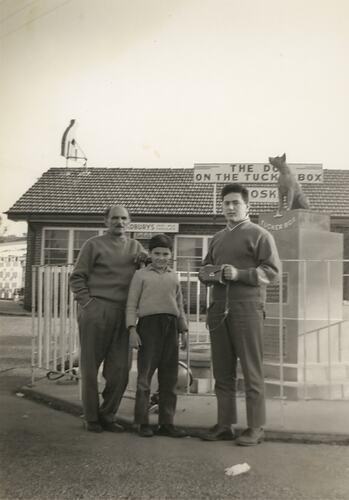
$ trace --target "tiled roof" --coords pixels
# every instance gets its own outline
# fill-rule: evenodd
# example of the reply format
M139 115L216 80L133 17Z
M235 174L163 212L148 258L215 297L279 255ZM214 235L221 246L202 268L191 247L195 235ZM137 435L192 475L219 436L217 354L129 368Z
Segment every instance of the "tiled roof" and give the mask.
M51 168L9 209L8 215L17 219L26 218L31 215L80 214L102 214L105 208L113 204L124 204L133 216L151 215L176 216L203 216L212 215L213 197L213 186L209 184L193 184L193 169L185 168L174 169L106 168ZM320 184L303 184L303 190L309 198L311 209L340 217L349 217L349 170L324 170L324 182ZM276 203L257 203L251 205L252 214L276 210ZM217 211L220 212L220 203L219 199L221 185L217 187ZM260 187L275 186L270 184L259 184Z

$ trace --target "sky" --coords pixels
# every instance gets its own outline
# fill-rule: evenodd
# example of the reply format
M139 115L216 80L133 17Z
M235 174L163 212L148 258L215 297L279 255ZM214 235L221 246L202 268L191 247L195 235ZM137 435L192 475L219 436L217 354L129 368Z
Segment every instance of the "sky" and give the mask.
M52 167L65 167L66 161L60 154L61 138L71 119L77 120L76 138L86 155L90 167L192 168L194 163L264 163L270 157L286 152L289 163L322 163L324 168L349 168L346 156L348 140L349 90L349 2L344 0L0 0L0 187L0 212L7 211L45 171ZM22 234L26 224L8 221L8 233Z

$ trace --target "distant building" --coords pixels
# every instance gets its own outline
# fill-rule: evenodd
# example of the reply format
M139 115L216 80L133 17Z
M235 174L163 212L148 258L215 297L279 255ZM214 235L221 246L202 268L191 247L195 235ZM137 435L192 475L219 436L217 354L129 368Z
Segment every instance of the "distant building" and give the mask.
M26 237L22 237L18 238L3 238L3 241L0 241L0 299L12 299L16 291L24 288L25 284L25 272L26 262L27 242Z
M197 271L207 251L210 237L226 225L221 210L220 190L223 184L217 184L215 204L213 200L213 184L195 184L193 177L193 169L185 168L172 169L168 168L51 168L7 211L9 220L28 222L28 245L25 307L29 308L31 303L31 265L60 265L74 262L82 245L89 238L105 231L103 212L109 205L124 204L129 210L133 223L129 232L146 247L149 239L156 232L166 232L172 237L174 245L174 268L179 271ZM309 199L311 210L330 215L332 231L344 233L344 258L349 259L349 170L325 170L323 172L323 183L303 185L303 190ZM251 219L257 223L259 213L276 212L277 200L262 200L251 202ZM347 274L344 286L344 297L349 299L349 264L343 270ZM256 183L245 183L246 187L255 188ZM275 183L264 187L276 187Z

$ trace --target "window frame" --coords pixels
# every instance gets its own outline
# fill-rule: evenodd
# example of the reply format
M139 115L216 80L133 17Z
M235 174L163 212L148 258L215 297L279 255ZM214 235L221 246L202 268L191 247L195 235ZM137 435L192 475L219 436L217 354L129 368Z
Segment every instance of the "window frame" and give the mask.
M211 238L212 240L213 235L206 235L190 234L186 235L176 234L174 241L174 270L177 271L177 267L178 257L182 257L178 255L178 240L181 239L188 238L192 238L201 239L203 244L202 245L202 261L206 256L208 251L209 241ZM182 272L187 272L185 271L179 271Z
M42 228L42 236L40 258L40 265L45 265L44 259L45 255L45 231L53 230L58 231L68 231L68 235L67 262L64 264L46 264L49 265L70 265L74 263L73 259L74 247L74 231L96 231L98 236L102 235L105 231L105 228L101 227L82 227L76 226L72 227L60 226L46 226Z

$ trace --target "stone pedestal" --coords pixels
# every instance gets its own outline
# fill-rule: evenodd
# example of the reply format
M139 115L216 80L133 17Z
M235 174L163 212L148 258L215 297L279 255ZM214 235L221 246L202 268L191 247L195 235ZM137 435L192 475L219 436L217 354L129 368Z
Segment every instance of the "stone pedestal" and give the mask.
M270 231L275 239L283 265L282 284L282 311L283 323L282 334L285 393L288 397L336 397L338 391L343 395L342 381L346 378L349 360L344 359L342 321L343 297L343 235L330 232L330 219L328 215L306 210L293 210L284 213L280 218L271 213L259 215L259 224ZM279 285L268 287L265 332L265 364L267 378L271 381L269 389L273 387L276 396L280 391L280 343L281 331L278 320L281 306Z

